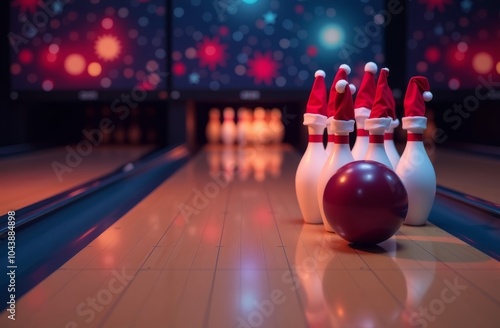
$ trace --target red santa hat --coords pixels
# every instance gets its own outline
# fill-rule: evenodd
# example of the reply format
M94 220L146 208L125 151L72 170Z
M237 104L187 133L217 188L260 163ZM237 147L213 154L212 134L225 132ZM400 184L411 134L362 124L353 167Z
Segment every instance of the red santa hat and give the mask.
M405 96L404 101L405 117L418 116L425 116L425 110L426 110L424 101L430 101L433 95L430 91L430 87L427 78L420 76L415 76L410 79L407 90Z
M396 109L396 104L392 91L388 95L390 101L389 110L389 115L393 120L397 120Z
M325 78L326 73L322 70L317 70L315 73L315 79L311 90L306 108L306 113L313 114L317 114L326 116L327 100L327 96Z
M336 86L337 82L341 80L346 80L347 82L347 75L349 75L351 71L351 67L346 64L341 64L337 72L329 92L329 99L327 111L328 117L333 117L336 111L335 102L336 93L337 95ZM349 84L349 88L351 89L351 94L354 94L356 92L356 88L353 84Z
M343 79L336 82L335 86L336 94L334 101L334 105L336 110L334 115L334 119L338 121L340 120L345 121L354 120L354 109L351 90L349 83Z
M372 62L369 62L365 64L364 71L365 71L357 94L354 106L356 108L364 108L371 109L373 105L375 96L376 88L375 75L377 72L378 68L376 64Z
M377 83L375 97L372 109L369 118L381 118L389 116L390 109L391 103L392 92L388 84L389 68L383 68L380 73Z

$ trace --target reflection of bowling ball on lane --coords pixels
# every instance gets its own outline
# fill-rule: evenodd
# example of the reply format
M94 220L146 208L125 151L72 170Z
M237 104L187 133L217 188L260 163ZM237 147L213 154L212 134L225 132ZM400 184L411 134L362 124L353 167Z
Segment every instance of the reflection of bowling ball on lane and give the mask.
M405 327L405 313L403 304L407 297L407 286L405 274L393 259L394 253L390 248L396 248L394 239L390 239L380 245L371 246L375 253L362 251L351 248L344 248L353 255L377 257L375 268L356 270L339 270L336 261L329 261L324 270L322 279L323 293L330 316L330 327Z
M352 243L371 245L379 243L393 236L400 228L406 216L408 208L408 198L406 190L402 182L393 170L378 162L362 160L349 163L340 168L330 179L327 183L323 197L323 206L327 220L339 236Z

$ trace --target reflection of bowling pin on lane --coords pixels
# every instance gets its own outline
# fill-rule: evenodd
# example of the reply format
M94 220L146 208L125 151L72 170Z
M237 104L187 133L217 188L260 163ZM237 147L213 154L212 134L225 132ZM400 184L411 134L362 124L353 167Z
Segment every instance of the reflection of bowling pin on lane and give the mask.
M378 80L374 103L370 116L365 122L365 129L369 131L369 143L367 152L365 156L365 160L371 160L376 161L385 165L392 169L394 169L386 153L384 145L384 136L385 132L390 126L392 119L388 117L390 102L389 96L392 96L392 92L387 83L387 79L389 72L388 68L383 68L380 73Z
M221 131L220 112L218 108L212 108L209 112L209 121L206 127L206 139L207 139L209 143L218 143L220 139L221 135Z
M344 87L342 87L342 91L340 96L336 88L337 83L342 80L346 82L347 76L350 72L350 66L343 64L339 68L330 89L330 95L328 103L328 109L333 117L330 121L330 129L334 135L334 141L332 150L328 156L324 166L321 170L316 191L322 220L327 231L332 232L334 231L326 219L323 209L323 194L328 181L338 168L347 163L353 160L349 146L349 133L353 131L354 127L354 115L352 103L352 95L355 91L355 87L349 84L349 94L351 98L350 103L343 103L350 100L345 97ZM337 119L337 113L339 113L339 119Z
M221 137L223 144L228 145L232 145L235 143L237 131L236 130L236 125L234 121L235 114L234 109L230 107L226 107L223 112L223 117L224 119L221 128Z
M354 106L357 133L355 143L352 149L352 155L355 160L363 160L368 149L369 137L369 133L365 129L365 121L369 116L374 102L376 86L375 77L378 68L376 64L372 62L368 62L364 68L365 73L364 73L362 81L357 94Z
M399 126L399 121L396 115L396 106L393 94L392 95L392 91L388 96L390 101L389 114L392 120L389 129L385 131L384 138L384 146L388 157L394 170L396 169L400 159L400 156L395 146L394 141L394 129Z
M425 149L423 142L423 132L426 128L427 119L425 116L425 105L424 101L430 101L432 98L428 81L425 77L419 76L410 78L404 101L405 116L402 120L402 128L408 131L407 138L407 143L397 167L396 172L404 184L408 194L408 213L404 223L410 225L424 225L427 221L431 209L434 202L436 190L436 178L434 169Z
M297 168L295 180L296 194L303 218L306 223L322 223L316 191L319 174L326 160L326 153L323 144L323 135L326 125L326 112L327 100L325 80L325 71L319 70L315 72L315 78L309 98L304 116L304 125L308 126L309 141L305 152Z

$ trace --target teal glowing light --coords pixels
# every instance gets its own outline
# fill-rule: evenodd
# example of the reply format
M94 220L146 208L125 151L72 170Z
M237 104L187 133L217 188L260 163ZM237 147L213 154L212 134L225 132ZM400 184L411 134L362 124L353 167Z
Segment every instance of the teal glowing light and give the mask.
M242 0L244 3L249 4L253 4L257 2L259 0Z
M336 25L330 24L323 27L320 31L320 43L326 48L332 49L333 48L339 47L342 43L344 39L344 32L342 28Z

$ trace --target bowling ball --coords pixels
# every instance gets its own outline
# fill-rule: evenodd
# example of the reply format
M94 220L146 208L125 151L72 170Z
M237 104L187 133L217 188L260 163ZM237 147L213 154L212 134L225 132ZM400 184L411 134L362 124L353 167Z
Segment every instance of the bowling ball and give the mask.
M400 228L406 216L408 209L408 198L406 190L402 182L395 172L383 164L373 161L354 161L343 166L328 180L323 197L323 207L326 218L339 236L350 242L362 245L373 245L381 242L393 236Z

